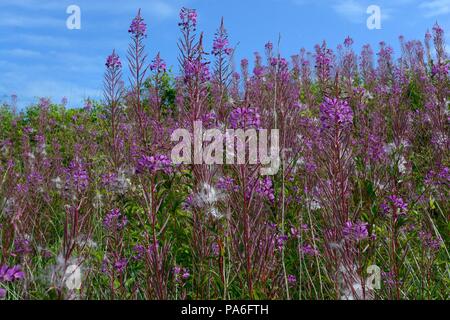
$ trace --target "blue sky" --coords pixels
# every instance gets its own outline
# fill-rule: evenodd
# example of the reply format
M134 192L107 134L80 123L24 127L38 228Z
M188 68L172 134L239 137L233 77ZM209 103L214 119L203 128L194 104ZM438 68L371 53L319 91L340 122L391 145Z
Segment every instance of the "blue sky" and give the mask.
M398 35L404 35L406 39L423 39L426 30L431 28L437 20L446 32L450 33L450 0L226 0L19 0L0 0L0 101L7 101L12 94L17 94L20 107L26 106L41 97L50 97L57 102L66 96L71 107L81 106L84 97L100 98L105 57L115 48L124 61L128 40L128 27L138 8L142 8L143 15L148 25L147 52L152 58L159 50L163 58L177 70L177 41L179 34L177 23L179 9L183 6L197 9L199 15L198 29L204 31L206 48L210 49L214 33L223 15L232 45L237 43L236 64L243 57L252 58L254 51L264 52L264 43L270 40L275 43L281 34L280 52L288 57L299 52L302 47L312 51L313 45L325 39L333 48L348 35L354 38L357 52L366 42L377 48L379 41L384 40L398 50ZM382 30L369 30L366 26L368 5L379 5L382 13ZM81 8L81 30L70 30L66 29L67 7L73 3ZM450 38L447 33L447 44Z

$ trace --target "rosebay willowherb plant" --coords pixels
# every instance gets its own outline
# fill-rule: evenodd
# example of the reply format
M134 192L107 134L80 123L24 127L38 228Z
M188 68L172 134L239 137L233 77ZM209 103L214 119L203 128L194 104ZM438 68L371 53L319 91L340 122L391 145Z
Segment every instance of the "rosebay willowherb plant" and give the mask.
M173 74L160 53L147 61L146 43L151 32L140 9L130 24L126 69L115 48L105 61L104 101L88 100L83 108L69 109L46 98L18 113L15 96L0 109L0 299L419 299L448 299L450 282L449 141L450 64L444 41L444 31L437 23L422 41L400 39L401 52L395 53L389 45L381 41L378 52L366 44L358 56L349 36L334 50L323 41L310 52L303 48L289 59L283 56L280 46L267 42L262 55L256 51L253 64L245 59L236 64L233 43L223 18L211 40L198 31L198 12L184 7L180 10L179 73ZM170 141L177 128L190 134L188 161L179 163L170 157L178 141ZM278 151L271 160L276 170L264 171L264 153L250 152L256 146ZM277 135L267 135L267 130L277 130ZM224 161L204 162L207 157ZM205 134L196 132L199 122Z

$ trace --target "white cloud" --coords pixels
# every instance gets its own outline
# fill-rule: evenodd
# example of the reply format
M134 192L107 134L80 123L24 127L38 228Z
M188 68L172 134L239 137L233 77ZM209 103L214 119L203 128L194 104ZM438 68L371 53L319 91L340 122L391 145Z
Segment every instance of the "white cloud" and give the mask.
M175 17L181 4L180 0L175 1L159 0L132 0L122 1L116 5L106 4L102 1L87 1L83 0L78 3L81 9L81 12L93 12L106 14L126 14L132 16L136 14L138 9L141 8L142 14L144 18L148 16L161 20L173 17Z
M121 14L134 15L140 7L144 17L150 16L158 20L163 20L168 18L175 17L184 0L152 0L102 1L82 0L72 1L66 0L62 1L24 0L0 0L0 8L3 13L0 17L0 26L7 26L18 27L29 26L33 27L40 26L65 26L65 21L67 17L66 9L70 4L74 3L80 7L82 16L85 13L108 14ZM56 19L43 17L44 12L47 14L51 12L53 16L57 16L61 19ZM23 16L23 11L34 12L34 15Z
M33 28L46 27L63 27L65 23L65 20L48 17L45 17L40 14L30 15L22 15L9 13L3 12L5 13L0 14L0 26L5 27Z
M29 9L44 10L49 10L56 9L64 7L64 3L61 1L53 1L31 0L1 0L0 4L0 8L8 7L13 8Z
M73 44L68 38L62 37L44 35L34 34L11 34L11 35L0 37L0 43L19 43L23 45L27 45L43 47L58 47L58 48L71 46Z
M344 1L340 1L334 5L333 4L333 9L340 15L346 18L352 22L357 23L363 22L366 18L366 9L368 9L356 1L354 0L342 0Z
M155 2L150 4L152 8L150 9L152 13L162 18L166 18L171 16L175 14L175 12L176 12L174 8L165 2L157 1Z
M419 6L419 8L423 9L425 12L425 17L429 18L441 15L449 14L450 12L450 0L431 0L426 2L422 2Z
M12 49L6 49L0 50L0 55L12 56L16 57L25 58L33 58L40 57L42 56L40 52L32 50L30 50L19 48L16 48Z
M368 17L369 17L367 13L367 8L370 6L361 4L361 1L351 0L339 0L332 6L333 10L337 13L351 22L356 23L361 23L365 22ZM391 18L392 9L385 6L381 6L381 19L386 20ZM411 0L404 0L409 1Z

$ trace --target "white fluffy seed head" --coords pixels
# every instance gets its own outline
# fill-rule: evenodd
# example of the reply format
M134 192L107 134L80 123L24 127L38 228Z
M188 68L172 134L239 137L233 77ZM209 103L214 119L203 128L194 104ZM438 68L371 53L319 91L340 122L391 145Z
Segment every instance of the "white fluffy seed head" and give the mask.
M68 290L78 290L81 288L82 280L81 282L82 276L81 266L76 264L71 264L66 268L64 276L64 282Z

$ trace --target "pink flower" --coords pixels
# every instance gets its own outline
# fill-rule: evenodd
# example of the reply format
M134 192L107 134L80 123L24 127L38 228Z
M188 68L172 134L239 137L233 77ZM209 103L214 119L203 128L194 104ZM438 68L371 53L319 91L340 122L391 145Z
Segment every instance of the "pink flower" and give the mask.
M179 26L181 26L186 29L191 28L189 27L195 28L197 24L197 14L195 9L191 9L184 7L181 10L179 15L180 19Z
M132 22L128 31L130 33L136 37L139 37L146 36L147 26L144 21L145 20L141 17L141 13L139 9L137 16L132 20Z
M113 50L112 54L108 56L105 65L110 69L118 69L122 67L122 65L118 55L115 52L115 50Z
M352 110L347 101L335 98L331 98L325 97L325 101L321 104L320 109L320 117L322 124L323 128L330 128L337 127L343 129L348 128L352 125L353 121L353 114Z
M164 73L166 70L166 64L162 58L161 60L160 54L159 52L150 65L150 70L155 71L159 73Z

